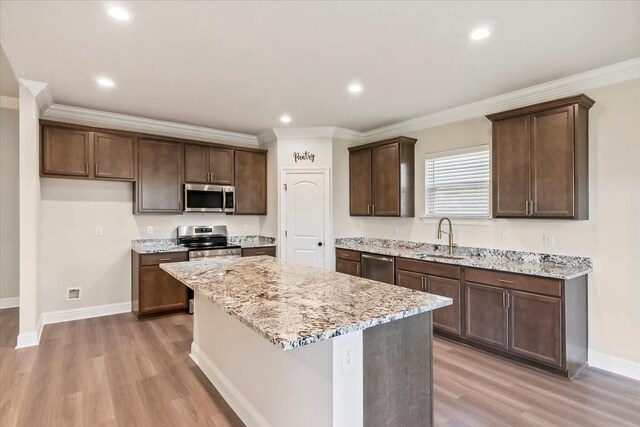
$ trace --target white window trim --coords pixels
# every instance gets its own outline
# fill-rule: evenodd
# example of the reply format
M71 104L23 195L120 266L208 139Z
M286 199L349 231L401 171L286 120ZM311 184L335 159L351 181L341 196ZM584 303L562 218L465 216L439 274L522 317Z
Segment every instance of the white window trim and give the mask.
M451 219L455 219L457 225L473 225L490 226L495 219L492 216L492 203L493 199L492 178L492 147L490 143L483 144L457 149L445 150L434 152L426 153L424 158L425 162L428 160L441 157L459 155L488 150L490 162L489 173L489 217L452 216L447 216ZM432 215L427 215L426 178L426 167L424 168L423 182L425 182L424 192L424 216L420 217L423 223L429 224L433 223L437 224L442 216Z

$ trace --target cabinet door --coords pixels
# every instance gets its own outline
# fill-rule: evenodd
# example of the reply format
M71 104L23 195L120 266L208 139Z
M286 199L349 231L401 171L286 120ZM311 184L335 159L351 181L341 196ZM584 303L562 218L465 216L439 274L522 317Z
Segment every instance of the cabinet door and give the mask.
M209 160L210 182L214 184L225 185L233 185L234 181L234 151L230 149L215 148L211 147L209 150Z
M209 183L209 147L205 146L187 144L184 151L185 159L184 165L185 171L185 182L190 183Z
M530 117L527 115L493 122L493 145L492 149L493 175L493 217L522 217L527 216L527 205L530 199Z
M269 256L276 257L276 247L270 247L247 248L241 250L242 257L259 256Z
M372 179L371 157L372 149L363 149L361 150L353 151L349 153L349 180L350 216L366 216L371 215Z
M395 143L376 147L372 149L373 195L373 202L372 213L376 216L400 216L400 177L399 168L400 156L398 143Z
M138 179L136 184L137 202L137 212L180 213L182 204L182 169L183 161L181 144L172 142L149 140L138 140Z
M549 297L516 291L509 291L509 349L512 353L547 364L558 367L562 367L562 303L560 298Z
M427 289L429 293L451 298L453 301L453 305L438 309L433 312L433 327L457 335L461 335L461 284L459 280L449 279L431 276L427 276Z
M90 141L91 133L88 131L53 127L44 127L42 137L42 151L41 156L42 160L42 171L43 175L63 175L81 177L90 177L89 167L90 163Z
M417 273L407 271L397 270L396 273L396 285L404 287L410 289L421 291L426 291L425 284L426 286L426 280L424 275Z
M465 298L466 311L465 334L468 339L475 341L494 347L504 349L508 349L508 330L506 300L506 291L501 288L490 286L468 283L465 284L466 291Z
M341 259L336 259L336 272L338 272L360 277L361 275L361 265L359 262L349 261Z
M184 309L188 308L188 294L187 287L168 274L158 266L140 266L139 287L139 312L143 314Z
M542 217L556 217L565 218L574 216L574 113L573 106L569 106L532 114L531 145L532 185L533 216Z
M94 133L94 154L95 158L94 173L96 178L134 180L134 140L132 137L108 134L104 133Z
M235 173L236 205L236 214L253 214L262 215L266 214L267 208L267 181L266 170L267 154L261 152L235 151Z

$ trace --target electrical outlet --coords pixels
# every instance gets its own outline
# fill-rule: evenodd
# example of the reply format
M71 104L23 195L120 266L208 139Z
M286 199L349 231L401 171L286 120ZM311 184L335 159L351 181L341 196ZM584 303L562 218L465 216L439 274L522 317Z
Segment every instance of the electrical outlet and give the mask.
M147 226L147 234L153 234L153 226Z
M543 238L544 247L554 247L555 243L554 235L552 234L545 234L544 233Z
M504 231L503 233L502 231L501 237L502 243L506 245L510 245L511 243L511 239L510 232L506 231Z
M103 234L103 227L98 225L99 226L96 226L95 234L98 236L102 236Z
M81 296L80 293L81 288L77 287L79 288L67 288L67 292L66 299L69 300L79 300Z
M353 368L354 364L354 346L353 342L343 345L342 350L342 365L343 371L349 370L349 369Z

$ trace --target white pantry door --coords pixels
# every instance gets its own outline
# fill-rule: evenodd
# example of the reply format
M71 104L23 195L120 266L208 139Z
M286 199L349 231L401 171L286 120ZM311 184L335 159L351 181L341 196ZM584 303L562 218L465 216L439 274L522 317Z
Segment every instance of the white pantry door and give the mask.
M286 249L286 260L305 265L325 268L325 190L325 174L323 170L318 172L290 172L286 173L284 198L286 209L285 229Z

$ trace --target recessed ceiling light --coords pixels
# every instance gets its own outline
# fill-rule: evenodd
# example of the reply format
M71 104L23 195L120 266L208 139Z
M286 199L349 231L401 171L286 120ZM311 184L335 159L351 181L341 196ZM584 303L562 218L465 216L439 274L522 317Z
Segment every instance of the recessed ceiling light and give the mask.
M108 9L108 14L115 19L123 21L127 21L131 18L130 13L124 9L117 7L112 7Z
M484 27L474 30L470 35L470 39L475 40L481 40L487 38L490 34L490 32L488 28Z
M361 84L357 83L353 83L349 85L348 89L350 93L356 94L362 92L363 88Z
M113 80L106 78L98 78L97 82L100 86L110 88L115 86Z
M280 117L280 121L283 123L290 123L292 119L291 118L290 116L285 114Z

